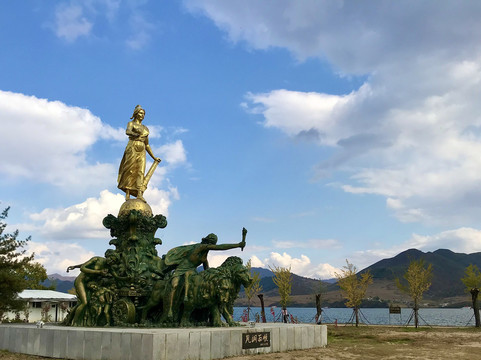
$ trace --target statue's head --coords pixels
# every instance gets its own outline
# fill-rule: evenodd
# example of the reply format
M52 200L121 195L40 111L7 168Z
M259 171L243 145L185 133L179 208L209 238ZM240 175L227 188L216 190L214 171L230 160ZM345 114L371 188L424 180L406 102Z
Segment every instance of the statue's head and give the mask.
M207 237L202 238L202 244L206 244L215 245L217 243L218 239L218 237L214 234L212 233L206 236Z
M131 119L135 119L136 118L142 113L144 116L145 114L145 110L139 105L138 104L135 108L132 116Z

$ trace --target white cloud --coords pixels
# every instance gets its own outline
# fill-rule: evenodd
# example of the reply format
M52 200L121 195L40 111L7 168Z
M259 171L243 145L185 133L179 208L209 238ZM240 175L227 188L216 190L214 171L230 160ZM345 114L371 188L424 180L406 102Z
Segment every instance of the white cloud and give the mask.
M7 177L16 178L25 178L30 181L46 183L71 190L90 189L98 189L106 186L111 180L116 178L117 167L111 164L101 163L90 164L86 159L86 152L99 138L120 139L120 130L116 130L105 124L88 110L68 105L58 101L51 101L17 93L0 91L0 118L2 125L2 130L0 134L0 141L9 154L0 159L0 173Z
M126 41L127 46L134 50L138 50L146 46L150 42L152 35L152 33L156 28L154 24L148 21L146 17L137 10L134 14L132 14L129 20L129 24L132 31L132 33Z
M306 255L303 255L299 258L295 258L285 252L282 254L275 252L271 252L269 258L264 259L264 263L276 266L290 268L292 273L302 276L311 278L328 279L333 278L335 272L339 272L340 270L327 263L314 265Z
M356 92L342 96L316 93L307 93L284 90L275 90L269 93L257 94L248 94L247 98L253 106L251 111L263 114L265 120L263 125L268 128L279 128L290 136L307 135L315 136L321 144L335 146L337 142L346 136L356 132L349 123L342 118L347 111L357 103L370 95L370 89L369 85L365 85Z
M399 62L415 62L413 54L422 54L427 57L434 53L439 56L449 53L454 57L461 57L479 47L477 36L481 27L478 20L481 4L470 1L460 1L439 6L438 2L420 2L415 0L398 2L371 1L367 3L352 1L336 1L324 2L313 0L308 1L282 0L272 2L248 0L242 2L207 0L185 0L184 4L189 11L201 13L210 18L220 28L226 32L232 42L244 42L256 49L268 49L272 47L280 47L287 48L300 59L311 57L326 58L338 68L347 73L370 73L380 67Z
M171 143L165 144L156 149L160 155L162 161L166 161L170 166L175 166L186 163L187 159L187 154L185 149L181 140L177 140Z
M37 224L36 229L45 239L52 239L63 240L89 238L102 238L106 239L110 238L109 232L102 224L102 219L109 214L117 215L120 207L124 201L124 196L120 194L113 194L105 189L100 194L100 198L89 198L82 203L65 208L50 209L50 208L45 209L39 213L35 213L30 215L31 220Z
M251 267L257 267L266 268L266 265L256 256L254 255L250 257L251 263Z
M481 2L460 1L439 7L437 3L412 1L392 2L373 1L368 3L348 2L289 1L265 2L250 1L241 3L206 0L189 0L184 3L190 11L197 11L212 19L235 42L241 41L256 49L284 46L300 60L314 56L329 62L342 76L363 75L367 79L362 87L345 95L297 91L282 89L259 94L248 94L246 107L251 111L262 114L264 127L281 129L288 136L317 141L320 145L335 148L334 155L316 166L317 179L341 170L353 175L341 188L345 191L357 194L378 194L386 197L387 205L401 221L414 221L455 226L477 221L481 215L481 191L479 185L481 178L481 107L478 95L481 91L481 46L479 42Z
M49 25L57 36L71 43L75 42L79 37L90 37L95 35L95 23L102 22L101 28L107 24L109 28L114 29L119 26L125 27L126 22L129 26L129 34L124 43L133 50L138 50L144 47L151 41L152 35L156 27L152 22L148 21L146 16L141 9L147 1L134 1L108 0L90 0L78 1L72 0L68 2L59 3L55 10L55 20L53 24ZM128 14L127 18L120 18L119 15ZM125 7L125 11L120 11L121 7Z
M216 268L214 267L219 267L229 256L233 256L233 255L215 254L209 253L208 255L208 259L209 267Z
M122 204L125 200L124 195L119 193L115 194L105 190L100 193L99 198L89 198L83 202L66 208L60 208L54 209L48 208L38 213L30 214L33 224L27 224L17 225L24 230L32 230L37 231L44 239L66 240L73 239L75 240L93 238L106 239L110 239L109 231L102 225L103 218L109 214L117 215ZM145 196L151 207L154 214L162 214L168 217L168 209L173 199L178 199L177 189L172 187L167 190L160 190L156 188L151 188L146 191Z
M149 187L145 193L145 197L151 207L154 214L162 214L167 217L168 215L168 209L172 202L172 200L179 200L179 195L178 191L176 187L171 186L166 190L162 190L155 187Z
M77 4L72 3L68 4L62 3L57 8L55 14L55 32L57 36L64 39L69 42L74 42L79 36L88 36L91 32L93 25L84 15L82 7Z
M463 227L461 228L444 231L434 235L423 236L423 235L413 234L412 238L405 244L405 248L414 248L425 251L433 251L441 248L445 249L449 249L455 252L470 253L481 251L481 230L471 228Z
M95 255L92 251L89 251L76 243L69 243L56 241L52 241L41 243L30 241L27 246L27 251L30 253L35 253L35 261L40 263L47 269L47 273L50 274L57 273L63 275L75 276L79 274L79 270L77 269L67 274L66 270L68 266L75 265L83 263Z

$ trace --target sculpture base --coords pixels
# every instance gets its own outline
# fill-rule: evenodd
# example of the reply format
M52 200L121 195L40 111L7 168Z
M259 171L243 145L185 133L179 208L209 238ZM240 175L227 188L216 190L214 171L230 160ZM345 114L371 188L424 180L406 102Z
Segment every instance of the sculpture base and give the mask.
M256 323L254 327L246 326L226 328L177 328L171 329L135 328L87 328L46 325L42 328L37 328L33 325L22 325L4 324L0 325L0 348L12 352L59 358L80 359L140 359L144 360L197 359L219 359L227 357L261 353L267 353L327 346L327 329L326 325L269 323L264 324ZM268 335L269 344L265 341Z
M143 214L143 215L148 217L153 215L151 207L146 203L146 202L139 199L131 199L127 200L121 205L118 216L129 215L129 214L131 210L136 210Z

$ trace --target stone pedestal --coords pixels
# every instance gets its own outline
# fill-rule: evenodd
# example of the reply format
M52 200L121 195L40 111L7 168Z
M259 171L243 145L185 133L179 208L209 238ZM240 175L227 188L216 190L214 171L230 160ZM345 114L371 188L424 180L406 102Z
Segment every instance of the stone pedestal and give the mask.
M100 359L179 360L221 359L227 357L251 354L277 352L327 346L327 327L323 325L271 323L261 324L257 323L254 327L247 326L224 328L177 328L173 329L133 328L89 328L50 326L46 325L42 328L37 328L33 325L16 325L8 324L0 325L0 349L7 350L12 352L67 359ZM261 334L268 336L269 342L261 343ZM259 337L259 344L252 340L255 334Z

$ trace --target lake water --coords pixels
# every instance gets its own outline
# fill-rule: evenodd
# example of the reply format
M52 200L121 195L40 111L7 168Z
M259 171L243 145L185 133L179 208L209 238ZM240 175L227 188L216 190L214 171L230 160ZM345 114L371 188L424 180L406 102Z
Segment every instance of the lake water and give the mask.
M443 308L427 308L419 310L420 320L419 318L420 326L432 325L443 326L475 326L474 315L472 308L449 309ZM409 319L412 313L412 309L406 308L401 308L401 314L389 314L389 308L384 308L380 309L376 308L367 308L365 309L360 309L360 321L365 324L388 325L405 325ZM353 310L348 308L323 308L322 323L334 323L337 318L338 325L350 322L352 316ZM288 308L288 312L300 322L307 323L314 323L314 319L316 312L315 308ZM274 308L274 316L272 315L270 306L265 309L267 321L272 323L275 316L276 322L281 320L280 314L281 308L278 307ZM245 308L241 307L234 307L234 320L240 321ZM258 307L251 307L250 321L254 321L256 313L260 314L262 308ZM414 324L414 318L409 324Z

